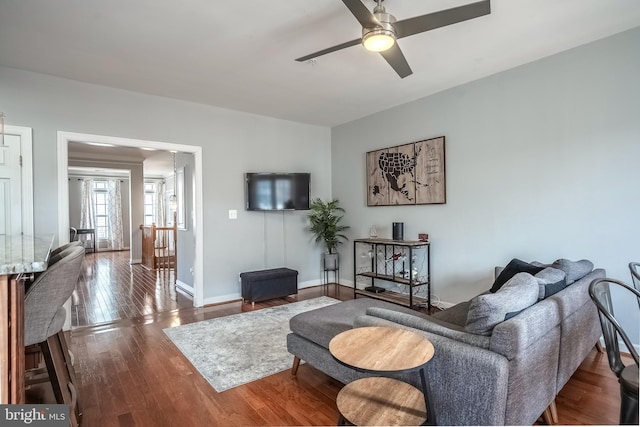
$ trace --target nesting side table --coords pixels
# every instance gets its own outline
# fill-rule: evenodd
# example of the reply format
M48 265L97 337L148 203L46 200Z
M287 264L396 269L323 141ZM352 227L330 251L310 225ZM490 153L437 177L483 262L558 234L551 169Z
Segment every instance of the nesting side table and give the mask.
M434 350L432 343L423 335L405 329L386 327L364 327L349 330L339 334L330 341L329 349L334 358L343 364L360 372L373 373L379 376L360 379L344 386L338 394L336 403L340 414L338 425L344 425L345 421L358 426L423 425L436 425L436 417L432 405L428 379L424 367L433 358ZM422 391L402 381L384 376L404 372L416 373L420 376Z

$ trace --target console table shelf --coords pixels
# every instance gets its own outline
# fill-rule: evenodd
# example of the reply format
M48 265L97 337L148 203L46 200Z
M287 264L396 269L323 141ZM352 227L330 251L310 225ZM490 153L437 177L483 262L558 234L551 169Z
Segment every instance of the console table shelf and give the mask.
M371 292L364 290L357 289L355 292L357 296L359 295L390 302L401 305L408 306L409 295L393 291L394 290L386 290L385 292L379 293ZM418 307L425 304L429 305L428 299L420 296L413 295L412 300L413 306Z
M353 241L354 271L354 299L359 295L382 300L413 308L417 308L425 304L431 311L430 248L430 243L425 241L405 241L375 238L377 239L357 239ZM393 289L376 286L376 281L394 283L403 289L399 292ZM426 287L426 296L419 296L414 293L420 287ZM359 279L367 281L368 286L364 289L358 289Z
M414 280L405 279L404 277L400 277L391 275L382 274L378 274L371 272L362 272L357 274L360 276L374 278L387 281L391 281L397 283L416 286L425 285L429 282L426 281Z

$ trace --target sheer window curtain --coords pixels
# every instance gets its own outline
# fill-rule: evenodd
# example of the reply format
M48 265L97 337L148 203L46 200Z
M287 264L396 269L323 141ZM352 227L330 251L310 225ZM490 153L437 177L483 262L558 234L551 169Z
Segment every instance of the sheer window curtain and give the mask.
M165 182L163 181L157 183L156 188L156 192L155 196L156 202L156 212L155 210L156 226L159 227L167 227L166 219L165 188ZM159 233L157 236L156 247L163 247L165 244L165 238L164 233Z
M156 188L156 192L155 196L156 200L156 225L159 227L167 227L166 218L166 213L165 195L166 187L164 182L158 182Z
M89 179L83 179L81 186L81 209L80 228L89 229L94 229L94 215L93 192L93 180ZM85 234L78 236L78 240L81 241L83 246L87 247L86 241L88 240L89 236Z
M108 241L108 247L113 250L123 250L123 229L122 218L121 195L121 180L109 180L107 185L108 189L108 216L109 220Z

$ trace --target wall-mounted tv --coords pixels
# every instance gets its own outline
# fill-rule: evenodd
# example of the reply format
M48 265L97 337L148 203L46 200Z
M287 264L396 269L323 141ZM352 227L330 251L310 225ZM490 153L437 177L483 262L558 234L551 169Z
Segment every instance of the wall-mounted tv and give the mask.
M245 186L246 210L255 211L305 210L309 210L310 196L310 173L245 173Z

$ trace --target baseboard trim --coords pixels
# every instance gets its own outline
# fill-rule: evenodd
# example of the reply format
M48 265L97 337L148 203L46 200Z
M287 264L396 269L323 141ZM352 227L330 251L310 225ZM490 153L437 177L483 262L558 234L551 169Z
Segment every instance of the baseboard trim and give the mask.
M443 309L447 309L457 304L448 302L443 301L441 301L437 303L437 306ZM436 305L435 303L434 305Z
M620 340L619 339L618 346L620 350L620 351L630 356L631 356L630 353L621 351L626 348L628 350L624 341ZM601 336L599 340L602 346L602 347L606 349L606 347L603 336L602 338ZM640 353L640 345L638 344L633 344L632 342L634 349L635 347L636 352Z
M189 294L193 297L194 293L194 289L193 286L187 284L179 280L176 280L176 286L182 290Z
M225 295L207 298L203 302L203 306L235 301L243 299L240 293L234 293ZM302 289L324 285L321 279L315 279L298 283L298 289ZM353 288L353 280L338 279L338 284L345 287ZM454 303L439 301L436 306L445 309L454 306ZM177 286L181 287L189 292L188 290L193 288L177 280ZM358 283L358 289L363 289L367 286L366 284Z
M243 299L240 293L230 294L207 298L203 301L203 305L209 305L235 301ZM322 281L319 279L311 280L298 283L298 289L303 289L322 285ZM177 285L180 286L180 282L178 281ZM188 289L189 288L187 284Z
M322 285L322 284L321 280L317 279L315 280L311 280L298 283L298 289L302 289L312 287L318 286Z
M235 294L230 294L214 297L207 298L203 300L203 304L204 306L209 305L235 301L237 300L241 300L242 298L240 293L233 293Z
M436 296L434 299L434 294L432 292L432 305L442 309L446 309L452 307L457 304L453 303L444 301L438 301ZM353 280L347 280L341 279L339 283L344 286L347 286L353 288L354 284ZM362 290L370 284L358 282L357 285L357 289Z
M142 262L142 260L140 259L131 259L130 262L130 264L141 264Z

